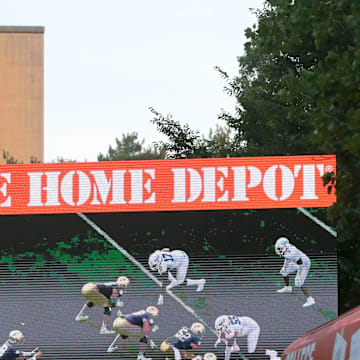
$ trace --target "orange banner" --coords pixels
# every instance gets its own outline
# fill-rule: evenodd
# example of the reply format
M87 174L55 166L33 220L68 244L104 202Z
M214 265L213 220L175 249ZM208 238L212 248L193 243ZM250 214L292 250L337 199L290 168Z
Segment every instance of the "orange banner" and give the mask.
M334 154L325 156L300 156L206 159L103 162L85 163L29 164L0 165L0 214L32 214L90 212L164 211L269 208L320 207L328 207L336 201L335 191L323 186L322 176L329 172L336 172L336 159Z

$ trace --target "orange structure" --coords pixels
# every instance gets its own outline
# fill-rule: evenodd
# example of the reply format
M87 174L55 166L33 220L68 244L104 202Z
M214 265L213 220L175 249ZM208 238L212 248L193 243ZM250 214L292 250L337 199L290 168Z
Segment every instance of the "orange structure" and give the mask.
M44 66L44 27L24 26L0 26L0 163L6 163L2 153L5 151L17 161L27 163L34 159L42 162L44 158L44 108L43 104L44 94Z

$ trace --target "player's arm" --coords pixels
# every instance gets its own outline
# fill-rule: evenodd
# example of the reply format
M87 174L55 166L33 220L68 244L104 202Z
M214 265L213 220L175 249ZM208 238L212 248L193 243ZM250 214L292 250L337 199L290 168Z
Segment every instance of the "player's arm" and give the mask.
M161 306L162 304L163 306L163 298L166 292L166 285L167 275L166 271L162 273L159 271L161 286L160 292L157 305Z
M154 324L154 320L152 319L143 319L143 324L144 338L146 338L146 341L150 346L153 350L156 346L157 347L153 340L150 337L151 331L150 333L151 328Z

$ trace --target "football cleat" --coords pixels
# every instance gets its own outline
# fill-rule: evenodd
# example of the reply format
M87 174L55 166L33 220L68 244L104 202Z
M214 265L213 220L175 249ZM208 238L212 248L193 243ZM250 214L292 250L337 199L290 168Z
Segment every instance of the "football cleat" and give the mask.
M150 358L144 357L146 356L142 353L139 353L137 359L138 360L152 360L152 358Z
M110 330L107 326L102 326L100 330L100 334L103 335L108 335L115 334L115 331L114 330Z
M281 360L281 358L277 356L277 351L268 349L265 350L265 355L269 356L270 358L270 360Z
M89 319L89 316L81 314L79 314L75 317L75 321L82 322L80 321L85 321Z
M197 288L196 291L199 292L203 290L205 285L206 281L205 279L201 279L200 282L200 283Z
M315 304L315 302L314 298L312 298L311 296L307 298L306 302L301 306L306 307L307 307L311 306Z
M277 289L277 293L291 293L292 291L292 287L290 286L286 286L282 288L278 290Z
M118 348L119 347L110 345L107 350L108 354L109 353L115 352Z

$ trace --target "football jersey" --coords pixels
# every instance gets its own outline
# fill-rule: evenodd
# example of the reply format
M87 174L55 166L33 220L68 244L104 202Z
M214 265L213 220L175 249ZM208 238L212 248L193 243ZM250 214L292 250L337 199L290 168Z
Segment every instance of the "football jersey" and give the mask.
M193 333L190 329L186 327L182 327L169 341L175 348L180 349L187 350L192 349L192 344L200 345L201 343L201 339Z
M144 320L146 319L150 325L151 327L154 323L154 319L152 315L144 310L138 312L122 316L130 323L130 324L138 326L142 328L144 324Z
M230 339L234 337L235 336L240 337L248 335L251 331L258 327L257 323L252 319L249 317L240 317L232 315L228 315L228 320L229 320L226 325L226 329L222 332L224 333L226 339Z
M21 356L21 351L13 348L13 345L8 341L4 343L0 349L0 360L17 360L15 359Z
M172 251L161 251L161 254L163 262L166 268L166 270L173 269L180 267L181 265L188 256L187 255L184 251L180 250L174 250Z
M110 299L112 295L114 289L118 290L118 296L122 296L124 293L122 286L116 283L103 283L101 284L97 284L97 287L100 293L104 295L106 298Z
M294 246L293 245L289 245L285 250L282 255L286 260L293 262L295 262L295 263L300 259L304 262L305 262L309 259L306 254L305 254Z

